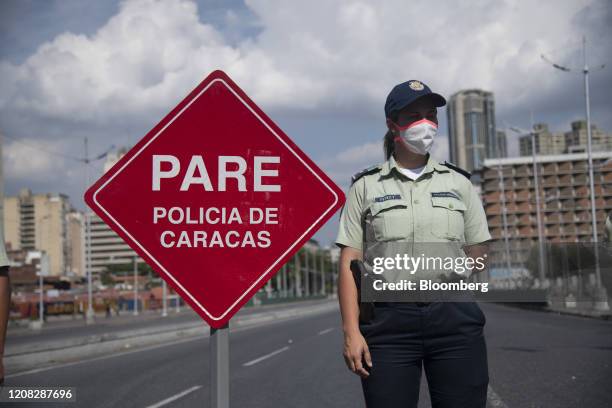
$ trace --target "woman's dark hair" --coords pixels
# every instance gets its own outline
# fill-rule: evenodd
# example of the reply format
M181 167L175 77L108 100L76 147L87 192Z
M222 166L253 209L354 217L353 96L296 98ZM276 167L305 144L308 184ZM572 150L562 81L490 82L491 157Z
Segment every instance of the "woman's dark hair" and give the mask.
M384 137L383 142L383 147L386 159L388 160L394 152L395 146L394 135L392 131L388 129ZM395 122L397 122L398 111L393 111L390 116L390 119Z

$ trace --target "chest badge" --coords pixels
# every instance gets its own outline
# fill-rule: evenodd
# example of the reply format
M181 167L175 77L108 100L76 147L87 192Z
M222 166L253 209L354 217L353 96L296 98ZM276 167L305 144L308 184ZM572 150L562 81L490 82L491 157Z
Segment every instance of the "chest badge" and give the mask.
M431 195L433 197L456 198L454 199L460 200L459 196L452 192L432 192Z
M390 194L385 196L375 197L374 200L376 202L382 202L390 200L400 200L401 198L402 197L398 194Z

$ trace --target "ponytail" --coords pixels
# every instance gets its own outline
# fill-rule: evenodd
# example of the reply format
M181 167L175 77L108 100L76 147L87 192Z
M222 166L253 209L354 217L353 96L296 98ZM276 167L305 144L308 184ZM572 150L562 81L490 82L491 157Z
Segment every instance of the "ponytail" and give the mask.
M394 135L392 131L388 129L384 137L383 148L386 160L388 160L394 152L395 148L395 144ZM392 111L390 117L392 121L397 122L398 111Z
M387 132L384 137L384 141L383 148L385 154L385 158L388 160L394 152L395 148L394 136L391 130L387 130Z

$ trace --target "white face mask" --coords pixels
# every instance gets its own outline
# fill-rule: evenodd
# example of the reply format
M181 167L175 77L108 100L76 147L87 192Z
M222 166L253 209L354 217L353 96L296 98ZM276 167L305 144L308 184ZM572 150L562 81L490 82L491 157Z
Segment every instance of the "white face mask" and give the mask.
M416 121L405 127L398 127L400 131L399 135L394 140L401 140L410 151L422 155L427 154L430 150L437 132L437 124L426 119L421 119L423 120Z

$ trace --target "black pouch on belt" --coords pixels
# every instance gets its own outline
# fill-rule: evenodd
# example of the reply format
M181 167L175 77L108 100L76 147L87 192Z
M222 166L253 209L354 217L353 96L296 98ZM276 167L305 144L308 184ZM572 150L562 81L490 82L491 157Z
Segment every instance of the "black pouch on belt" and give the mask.
M373 320L374 314L374 302L362 302L361 295L361 276L367 276L367 272L363 261L359 260L352 260L350 264L350 268L357 288L358 293L359 313L359 323L369 323Z

